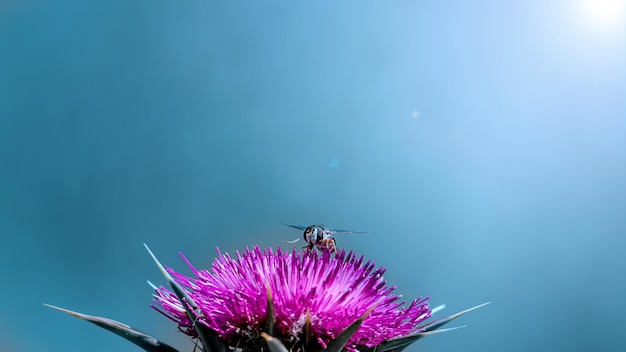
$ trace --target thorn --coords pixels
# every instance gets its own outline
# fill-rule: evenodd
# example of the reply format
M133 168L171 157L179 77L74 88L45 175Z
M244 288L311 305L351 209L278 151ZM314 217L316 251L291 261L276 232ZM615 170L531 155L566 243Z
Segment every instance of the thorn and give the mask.
M419 333L414 334L411 336L422 336L422 337L435 335L441 333L447 332L464 328L467 326L465 325L463 325L461 326L449 328L439 329L431 331L427 331Z
M432 314L434 314L438 312L439 311L443 310L446 306L447 305L443 304L441 305L440 305L432 309L431 310Z
M492 302L487 302L474 307L473 307L457 313L450 316L420 325L418 328L422 329L426 332L435 330L451 321L456 319L463 315L482 307L491 303Z

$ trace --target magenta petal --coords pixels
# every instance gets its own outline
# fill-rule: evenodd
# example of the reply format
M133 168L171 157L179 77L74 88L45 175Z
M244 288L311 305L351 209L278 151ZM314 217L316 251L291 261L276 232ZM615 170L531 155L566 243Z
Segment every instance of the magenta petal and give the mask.
M196 277L189 277L169 269L170 274L181 284L203 312L202 323L215 331L227 342L239 342L258 338L264 327L267 305L267 285L272 292L276 321L276 329L286 346L301 341L308 311L310 318L310 337L323 347L336 337L370 308L375 307L345 347L353 351L358 346L375 346L391 338L403 336L420 331L416 325L430 317L431 313L426 298L418 298L405 307L399 296L391 294L395 287L388 287L382 276L386 269L375 267L375 263L365 262L354 254L343 251L334 256L329 253L300 253L295 250L283 253L280 248L263 250L257 247L236 253L236 258L220 253L210 270L197 270L183 257ZM181 303L175 295L165 288L158 288L155 295L155 303L180 325L181 330L191 335L195 333Z

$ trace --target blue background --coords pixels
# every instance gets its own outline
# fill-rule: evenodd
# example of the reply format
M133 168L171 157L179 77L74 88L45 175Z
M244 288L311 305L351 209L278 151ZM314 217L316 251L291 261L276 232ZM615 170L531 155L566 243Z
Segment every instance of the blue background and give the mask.
M409 351L626 351L626 214L624 20L612 31L596 31L580 23L568 1L168 1L0 0L0 257L0 351L140 351L126 341L92 325L42 306L43 302L126 322L188 352L194 345L172 323L149 308L152 292L145 280L163 282L141 243L147 242L164 263L185 270L177 251L182 251L199 267L207 267L216 255L215 246L230 253L255 244L268 248L301 235L279 223L318 224L377 233L339 237L338 246L360 252L388 269L386 279L407 299L430 295L432 305L448 304L443 316L489 300L494 303L458 321L468 328L418 341Z

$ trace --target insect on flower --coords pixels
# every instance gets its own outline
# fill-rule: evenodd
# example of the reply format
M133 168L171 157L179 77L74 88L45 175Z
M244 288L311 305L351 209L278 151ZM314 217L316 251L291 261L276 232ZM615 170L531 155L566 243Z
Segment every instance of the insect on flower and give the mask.
M463 315L487 304L482 304L444 318L427 321L441 306L431 309L427 298L419 297L407 305L400 301L401 296L392 293L396 286L387 286L383 276L385 269L352 252L338 251L337 255L332 255L330 250L314 243L306 254L294 248L289 252L276 249L247 248L233 257L220 253L208 270L197 269L181 254L194 275L189 276L164 267L147 247L148 252L171 288L149 284L154 288L153 308L178 324L179 330L195 339L194 350L228 352L398 352L422 337L456 329L442 329L441 327ZM149 335L120 322L102 317L84 314L53 306L47 305L116 333L146 351L159 352L178 352L178 350ZM338 231L334 233L356 233L352 231ZM313 251L313 246L323 252Z
M323 252L328 251L338 253L334 236L336 234L370 233L372 233L367 231L355 231L332 229L334 230L329 229L322 225L316 225L304 226L282 223L283 225L305 231L303 233L304 240L309 244L302 247L308 254L315 248L316 248ZM298 239L290 241L283 241L283 242L292 244L300 240Z

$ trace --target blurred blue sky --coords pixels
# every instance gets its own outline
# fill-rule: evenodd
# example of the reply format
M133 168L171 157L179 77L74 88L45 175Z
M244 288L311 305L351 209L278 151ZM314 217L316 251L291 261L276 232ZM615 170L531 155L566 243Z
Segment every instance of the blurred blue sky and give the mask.
M447 304L448 314L489 300L495 303L459 321L468 328L419 341L409 351L626 351L626 243L625 12L622 1L305 1L76 1L0 0L0 271L4 280L0 293L0 351L140 351L126 341L86 323L41 306L43 302L126 322L186 351L194 347L170 322L149 308L151 290L144 280L161 281L142 245L146 241L164 263L184 269L177 251L182 251L199 267L210 265L217 246L228 253L251 245L274 246L300 235L279 223L320 224L377 233L338 237L338 246L360 252L388 269L386 277L406 299L430 295L432 305Z

